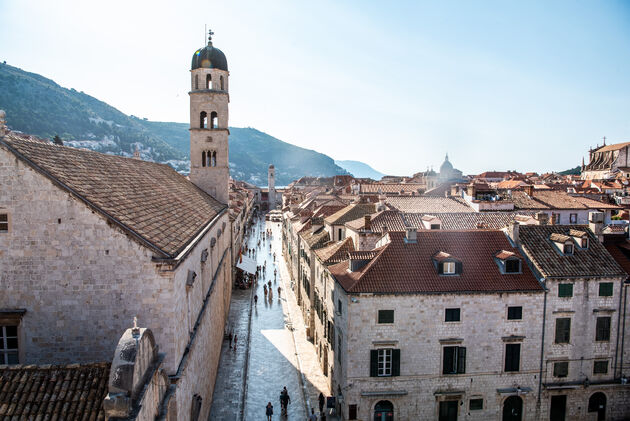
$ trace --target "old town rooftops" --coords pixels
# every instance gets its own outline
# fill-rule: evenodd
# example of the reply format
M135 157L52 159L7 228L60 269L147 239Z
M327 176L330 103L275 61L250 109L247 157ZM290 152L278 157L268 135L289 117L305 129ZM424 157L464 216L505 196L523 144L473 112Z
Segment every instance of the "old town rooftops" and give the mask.
M586 225L520 225L518 237L523 249L542 276L547 277L569 278L574 277L623 277L627 276L624 271L610 255L599 241L594 236ZM575 230L585 232L589 235L588 246L583 248L576 242L571 254L565 254L554 244L558 242L573 241L571 234Z
M474 230L468 231L422 230L417 232L417 242L405 242L405 232L388 232L390 241L383 246L361 256L356 252L349 253L350 259L329 267L330 272L347 292L384 293L431 293L533 291L542 291L542 288L523 260L518 251L512 247L505 234L498 230ZM461 272L456 275L441 275L436 268L435 256L440 252L454 256L461 265ZM514 253L514 257L521 259L521 272L504 274L495 260L495 255L502 250ZM358 270L350 271L350 262L352 258L368 260Z
M325 218L326 224L333 225L342 225L348 222L364 216L364 215L374 213L376 208L374 204L358 203L354 204L351 204L347 206L335 213Z
M347 259L348 257L348 252L354 251L354 245L351 237L347 237L346 239L337 242L331 243L322 248L315 250L315 253L322 262L327 265L338 263Z
M59 186L117 225L137 241L166 258L176 258L216 216L225 209L226 205L220 203L167 165L57 145L45 141L31 139L11 133L0 138L0 145Z
M89 364L74 364L61 366L49 365L34 366L30 365L0 366L0 419L13 420L81 420L99 421L104 419L103 402L106 396L110 371L110 363L93 363Z

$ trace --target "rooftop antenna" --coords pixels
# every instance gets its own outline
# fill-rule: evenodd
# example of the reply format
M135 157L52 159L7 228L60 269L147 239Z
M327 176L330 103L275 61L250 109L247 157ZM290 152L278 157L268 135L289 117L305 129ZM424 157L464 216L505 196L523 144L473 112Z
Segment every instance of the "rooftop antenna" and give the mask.
M604 147L606 145L605 141L606 143L606 138L604 135L603 140L603 145Z
M206 40L207 28L207 24L204 24L204 32L203 41L205 44Z

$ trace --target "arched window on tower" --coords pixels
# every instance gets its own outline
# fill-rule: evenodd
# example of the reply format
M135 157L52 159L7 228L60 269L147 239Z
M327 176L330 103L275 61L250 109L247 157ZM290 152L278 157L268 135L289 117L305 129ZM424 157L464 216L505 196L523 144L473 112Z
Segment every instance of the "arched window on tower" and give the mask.
M224 81L223 76L220 76L220 89L223 90L224 90Z
M212 167L216 167L217 165L216 151L214 151L212 152L211 165Z
M218 128L218 116L217 112L212 112L211 115L211 125L210 127L214 129L214 128Z
M207 113L204 111L203 110L200 114L200 128L204 129L208 127L208 122Z
M205 167L206 165L206 151L202 151L202 167Z
M211 151L207 151L206 154L206 167L210 167L212 166L211 163L212 157L211 159L213 152Z
M212 81L211 74L207 74L206 79L206 89L212 89Z
M195 75L195 88L196 90L199 89L198 76L199 75Z

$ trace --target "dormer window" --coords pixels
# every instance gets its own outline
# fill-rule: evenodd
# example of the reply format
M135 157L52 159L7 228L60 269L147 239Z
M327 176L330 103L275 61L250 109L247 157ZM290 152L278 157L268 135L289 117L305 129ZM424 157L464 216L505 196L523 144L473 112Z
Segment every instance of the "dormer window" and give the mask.
M586 232L577 230L571 229L569 233L569 234L580 248L585 249L587 249L589 244L589 237L587 233Z
M521 263L519 259L509 259L505 261L505 272L508 273L520 273L521 271Z
M574 245L573 240L569 236L557 233L550 234L550 239L555 245L559 251L565 255L573 255L574 251Z
M456 272L456 267L455 262L451 262L447 261L442 263L443 270L443 274L455 274Z
M495 254L495 258L498 265L502 273L506 274L511 273L521 273L521 259L513 252L505 250L501 250Z
M433 256L434 265L440 275L457 275L462 273L462 263L448 253L440 251Z

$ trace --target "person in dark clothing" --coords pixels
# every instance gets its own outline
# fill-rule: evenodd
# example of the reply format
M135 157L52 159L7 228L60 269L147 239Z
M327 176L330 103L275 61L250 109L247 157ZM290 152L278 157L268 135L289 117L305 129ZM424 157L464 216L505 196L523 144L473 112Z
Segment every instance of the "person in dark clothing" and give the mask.
M280 396L281 406L281 413L284 415L288 414L287 413L287 407L290 402L290 397L288 393L288 391L285 386L281 392Z
M270 421L272 420L273 411L273 407L270 401L267 405L266 408L266 412L267 420Z
M318 397L319 408L320 414L323 410L325 402L325 398L322 392L321 394L321 391Z

